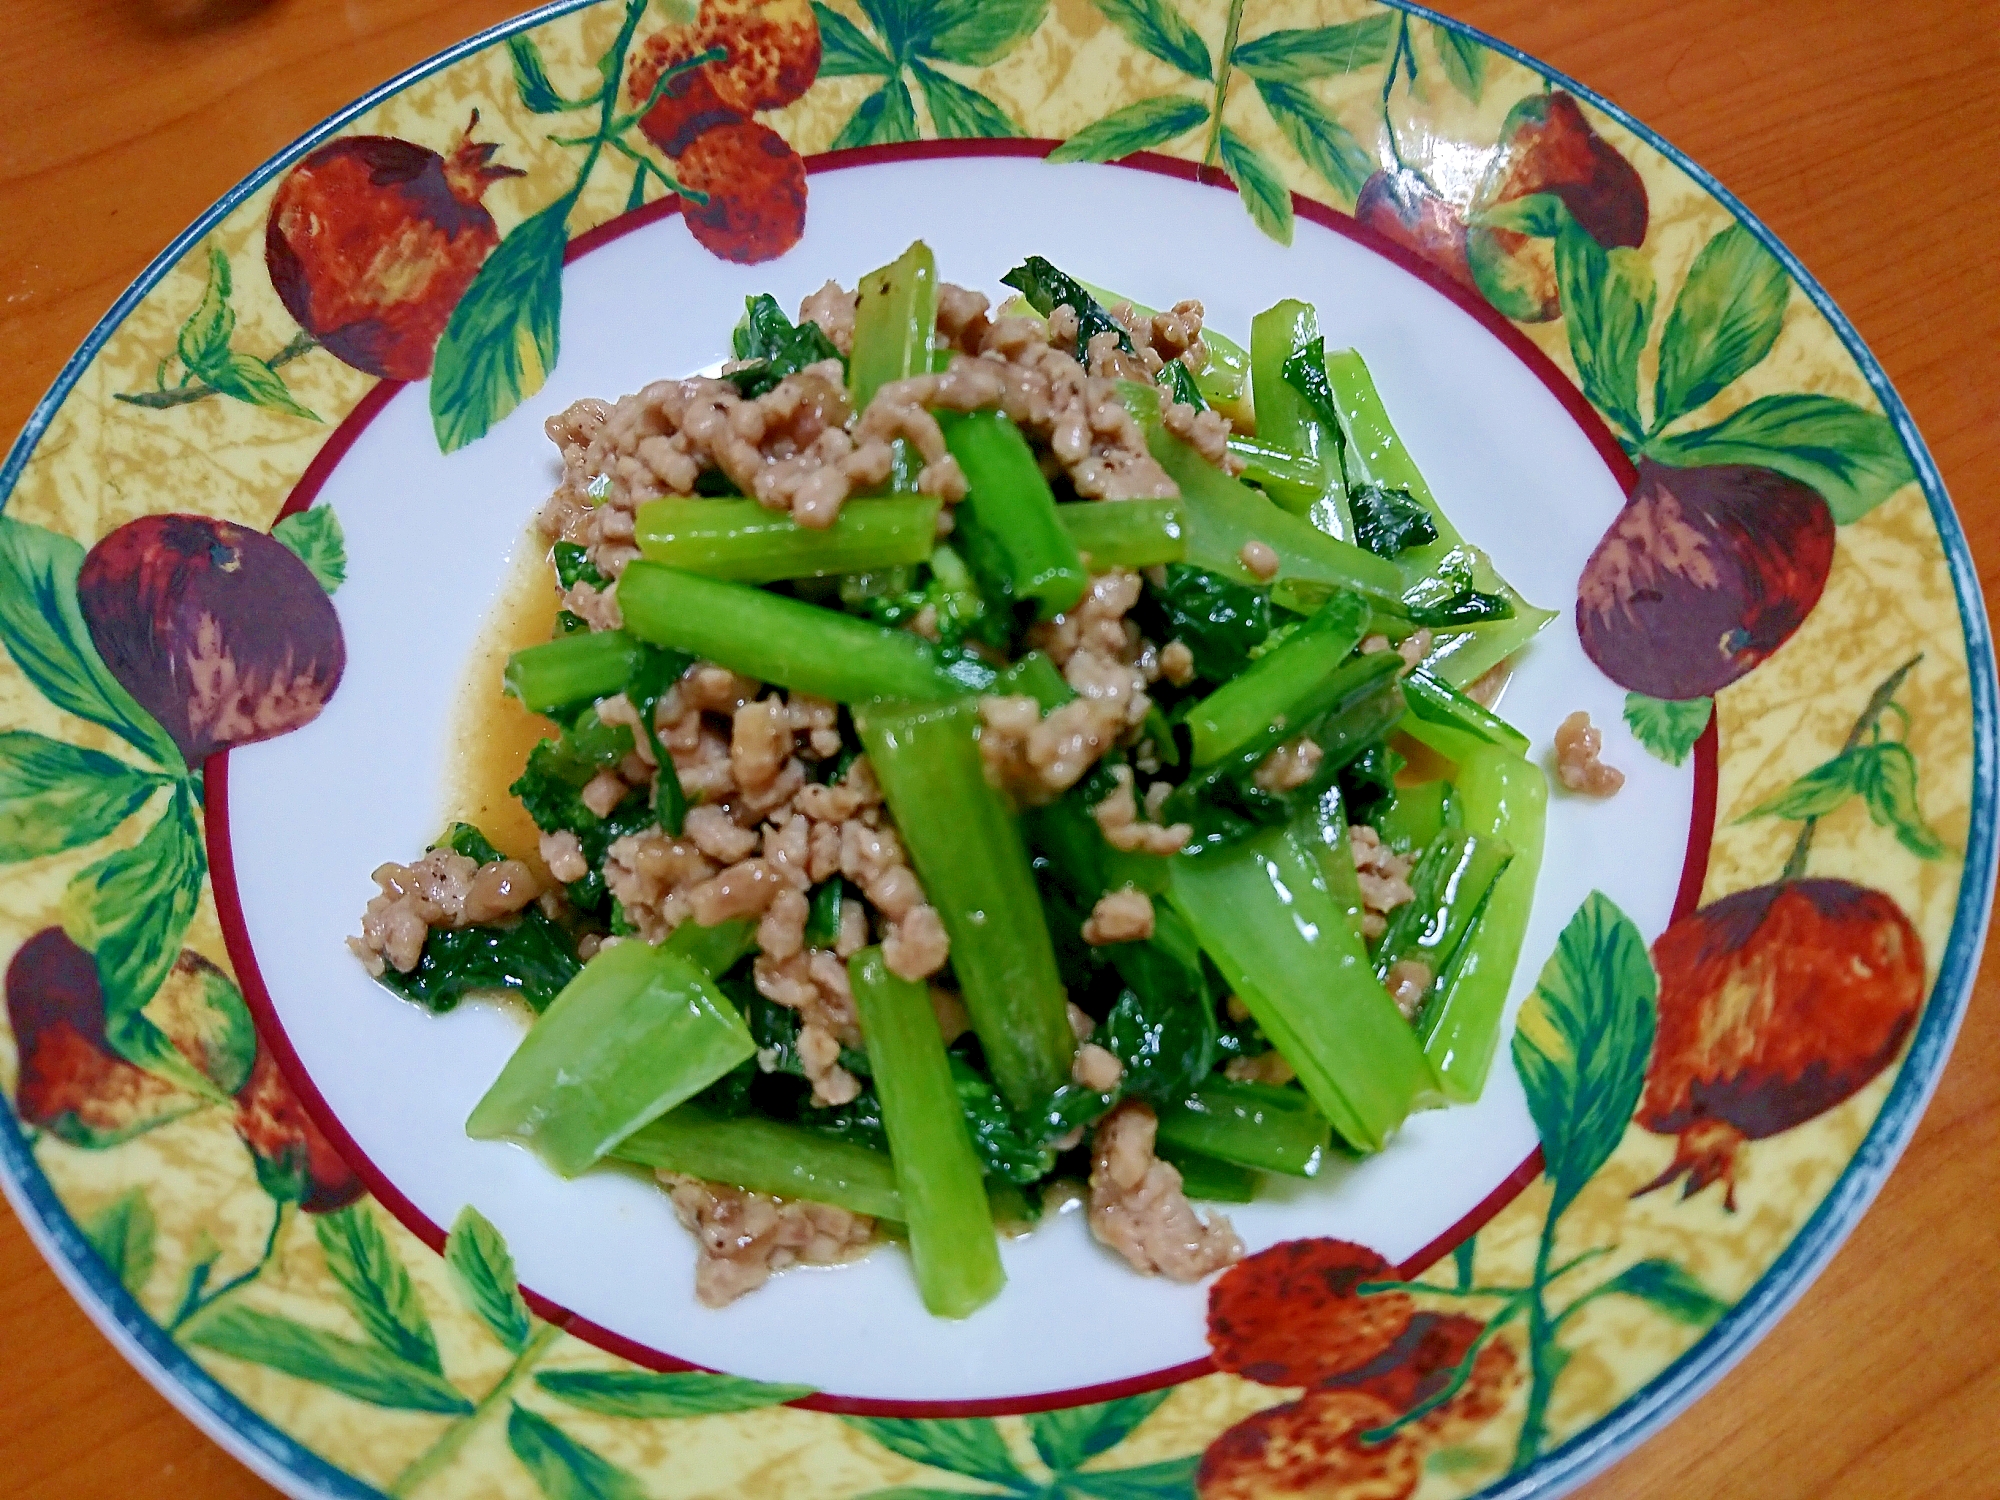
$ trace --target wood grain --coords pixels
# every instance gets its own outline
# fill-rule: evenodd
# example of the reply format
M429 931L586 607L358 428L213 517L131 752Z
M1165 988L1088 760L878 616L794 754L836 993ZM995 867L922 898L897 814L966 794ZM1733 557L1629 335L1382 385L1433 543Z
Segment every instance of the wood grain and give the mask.
M1854 320L1912 409L1954 494L1988 589L2000 567L2000 269L2000 121L1990 81L2000 74L2000 12L1990 0L1909 0L1893 7L1809 0L1459 1L1453 12L1611 96L1712 170L1796 251ZM510 13L493 0L45 0L10 10L0 62L0 435L16 433L68 355L146 262L197 213L272 152L371 86ZM1581 1492L1592 1500L1701 1495L1719 1500L1892 1500L1905 1496L2000 1496L2000 1207L2000 967L1988 961L1953 1060L1912 1148L1849 1243L1779 1328L1678 1423ZM93 1330L7 1214L0 1217L0 1494L25 1500L115 1500L171 1494L237 1500L274 1494L183 1421Z

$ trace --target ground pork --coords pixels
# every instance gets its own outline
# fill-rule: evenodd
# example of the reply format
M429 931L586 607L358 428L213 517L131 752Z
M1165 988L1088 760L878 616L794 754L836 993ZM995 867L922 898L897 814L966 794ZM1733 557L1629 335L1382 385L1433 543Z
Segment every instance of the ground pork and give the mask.
M1098 899L1082 927L1081 934L1088 944L1099 946L1150 939L1155 931L1155 914L1151 899L1145 892L1133 889L1123 889L1107 893Z
M1109 1093L1117 1088L1123 1077L1123 1066L1116 1054L1098 1044L1086 1042L1080 1045L1073 1057L1071 1071L1072 1081L1084 1088L1100 1094Z
M433 849L409 866L387 861L372 873L380 892L364 908L361 935L346 940L371 976L379 977L389 966L404 974L415 969L430 930L485 924L519 911L537 899L542 891L527 866L518 860L500 859L483 864L446 849Z
M1386 634L1374 634L1367 637L1360 643L1359 650L1364 655L1394 649L1403 661L1402 673L1406 674L1420 665L1430 653L1434 642L1433 632L1424 626L1398 642L1392 642Z
M833 1206L802 1200L786 1200L663 1171L658 1178L667 1189L677 1218L694 1235L699 1253L696 1269L696 1294L705 1307L722 1307L765 1283L771 1275L795 1264L826 1265L852 1260L865 1253L874 1240L874 1220Z
M1313 779L1323 761L1323 751L1316 741L1307 736L1301 735L1274 748L1259 764L1253 774L1253 785L1264 791L1276 794L1291 791Z
M767 950L753 960L753 982L762 996L799 1014L798 1053L817 1105L832 1106L848 1103L861 1091L859 1081L838 1062L843 1048L862 1049L865 1044L844 961L836 953L822 949L797 949L782 957ZM776 1065L775 1054L759 1054L760 1067L769 1072Z
M1192 651L1185 643L1174 639L1159 649L1157 660L1161 676L1174 686L1184 686L1193 681L1195 676L1195 665Z
M936 322L937 343L941 347L955 347L969 354L977 354L990 323L987 315L990 307L989 299L981 293L949 283L939 283Z
M832 279L802 301L799 311L799 323L815 322L842 354L851 354L858 293L844 290Z
M1192 826L1183 822L1165 826L1139 819L1139 806L1134 794L1134 777L1131 767L1120 765L1112 768L1116 790L1090 810L1103 835L1112 846L1127 852L1137 851L1165 856L1178 852L1192 835Z
M1199 408L1187 403L1165 402L1161 410L1162 423L1167 431L1190 445L1206 461L1229 475L1239 475L1245 466L1243 460L1229 450L1228 442L1233 430L1228 418L1212 408Z
M1088 1218L1093 1238L1117 1252L1142 1274L1160 1274L1179 1282L1192 1282L1241 1258L1244 1248L1226 1217L1213 1212L1205 1222L1187 1200L1178 1170L1153 1155L1158 1122L1150 1107L1129 1100L1106 1115L1095 1129Z
M1391 966L1387 979L1387 989L1406 1018L1414 1018L1435 977L1430 967L1421 961L1413 959L1401 959Z
M1274 1049L1254 1056L1231 1058L1224 1067L1224 1074L1230 1081L1259 1083L1275 1086L1290 1084L1297 1077L1296 1072L1281 1054Z
M1280 557L1269 544L1259 539L1252 538L1244 543L1239 551L1239 559L1247 570L1260 581L1267 581L1276 576L1280 568Z
M1386 931L1388 913L1414 899L1408 878L1415 861L1412 855L1400 855L1382 843L1375 829L1363 822L1349 826L1349 844L1363 900L1363 934L1372 941Z
M1586 711L1580 710L1571 714L1558 726L1555 736L1556 769L1562 783L1568 790L1600 798L1612 795L1624 785L1625 774L1599 760L1602 744L1602 731L1593 726Z

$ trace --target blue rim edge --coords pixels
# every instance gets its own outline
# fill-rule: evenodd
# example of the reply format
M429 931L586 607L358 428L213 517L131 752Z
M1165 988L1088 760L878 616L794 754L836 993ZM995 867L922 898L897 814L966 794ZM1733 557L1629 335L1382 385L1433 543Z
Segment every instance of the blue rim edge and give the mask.
M1860 1147L1813 1214L1757 1282L1693 1347L1613 1410L1527 1467L1480 1492L1476 1500L1553 1500L1634 1450L1713 1385L1801 1297L1877 1195L1915 1130L1939 1079L1966 1009L1992 905L1995 877L1995 821L1986 815L2000 777L1996 740L1996 682L1991 633L1968 544L1934 462L1910 414L1858 332L1789 248L1712 175L1624 109L1565 75L1477 28L1406 0L1378 0L1385 6L1445 27L1539 74L1620 123L1719 201L1771 251L1839 337L1875 394L1909 453L1945 552L1963 628L1973 709L1972 803L1960 894L1946 950L1920 1023L1891 1090ZM6 1166L8 1197L34 1221L91 1302L93 1319L124 1334L144 1358L237 1439L231 1449L269 1479L274 1468L336 1500L382 1500L382 1493L321 1458L229 1392L180 1347L105 1268L43 1173L11 1110L0 1111L0 1165ZM267 159L156 256L94 327L31 414L0 468L0 512L42 436L79 377L130 312L204 236L284 167L359 116L423 78L506 38L603 0L554 0L427 59L359 99Z

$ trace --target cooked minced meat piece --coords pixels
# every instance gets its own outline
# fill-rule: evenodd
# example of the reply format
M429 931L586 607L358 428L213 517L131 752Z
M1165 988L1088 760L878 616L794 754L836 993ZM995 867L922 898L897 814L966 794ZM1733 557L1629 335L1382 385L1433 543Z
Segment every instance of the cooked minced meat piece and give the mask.
M1149 1106L1130 1100L1110 1112L1095 1126L1088 1218L1093 1236L1143 1274L1160 1274L1173 1281L1192 1282L1241 1258L1244 1247L1226 1217L1212 1211L1205 1222L1185 1197L1179 1171L1153 1154L1158 1121Z
M699 1253L695 1281L696 1296L703 1305L717 1309L764 1284L770 1276L795 1264L829 1265L857 1259L874 1244L874 1220L830 1205L801 1200L786 1200L664 1171L656 1175L668 1191L677 1219L694 1235Z
M372 873L381 892L366 904L361 935L346 940L371 976L381 976L386 966L407 974L416 968L431 929L483 925L520 911L541 895L541 888L526 865L510 858L481 863L446 849L436 849L409 865L386 862Z
M1601 798L1615 794L1624 784L1624 773L1599 760L1603 741L1602 731L1593 726L1587 711L1577 710L1564 719L1555 733L1555 749L1558 777L1567 790Z
M1415 898L1407 878L1415 862L1415 855L1400 855L1382 843L1376 829L1364 823L1356 823L1349 827L1350 852L1354 861L1363 902L1363 934L1371 942L1386 932L1388 913Z
M1098 899L1081 929L1085 943L1099 946L1144 940L1152 937L1155 929L1155 913L1151 899L1145 892L1129 888L1107 893Z

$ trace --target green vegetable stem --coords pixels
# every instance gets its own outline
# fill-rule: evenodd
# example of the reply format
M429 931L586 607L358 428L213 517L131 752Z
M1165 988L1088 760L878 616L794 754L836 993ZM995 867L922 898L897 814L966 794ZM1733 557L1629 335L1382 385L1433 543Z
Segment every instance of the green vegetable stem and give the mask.
M503 689L534 713L553 714L621 691L641 662L644 647L623 631L595 631L565 636L512 653L503 672Z
M1056 506L1057 519L1090 568L1101 570L1110 567L1139 568L1182 561L1186 554L1187 543L1180 505L1174 500L1136 500L1113 501L1079 501Z
M957 514L960 529L997 553L1009 599L1034 602L1038 619L1047 620L1074 607L1090 582L1075 543L1059 519L1052 492L1025 437L1003 412L983 411L961 415L946 415L941 422L945 440L966 478L969 491Z
M879 1150L801 1126L755 1115L721 1119L693 1103L684 1103L628 1136L610 1154L617 1159L652 1169L676 1172L782 1197L825 1203L895 1223L905 1218L892 1158Z
M790 579L845 574L924 562L931 556L941 502L925 496L847 502L831 527L802 527L789 513L775 511L752 499L657 499L640 506L634 537L645 558L711 578L754 584Z
M1266 493L1290 512L1305 517L1329 535L1352 542L1354 534L1342 482L1342 434L1331 412L1323 414L1291 378L1305 361L1308 372L1324 385L1324 371L1316 367L1322 347L1314 309L1306 303L1287 299L1253 317L1250 350L1258 438L1318 467L1321 481L1317 487L1304 486L1274 475L1265 480Z
M1179 1104L1159 1109L1159 1139L1163 1142L1244 1167L1307 1178L1317 1174L1331 1141L1328 1123L1306 1096L1293 1089L1232 1082L1216 1077L1205 1082Z

